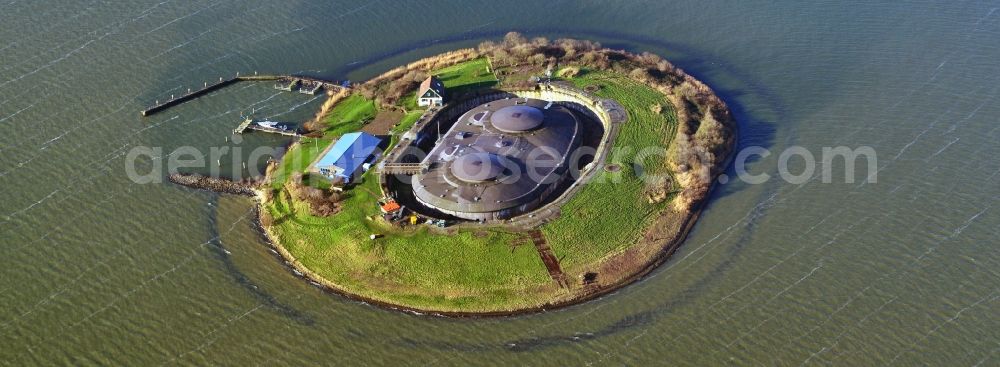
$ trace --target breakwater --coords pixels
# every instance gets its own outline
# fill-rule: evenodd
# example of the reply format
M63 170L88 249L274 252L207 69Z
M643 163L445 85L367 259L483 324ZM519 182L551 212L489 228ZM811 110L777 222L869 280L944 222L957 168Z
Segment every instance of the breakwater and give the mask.
M236 195L254 196L256 188L260 185L259 181L251 179L247 179L236 181L221 178L211 177L195 174L185 174L175 173L168 176L168 180L172 183L192 188Z

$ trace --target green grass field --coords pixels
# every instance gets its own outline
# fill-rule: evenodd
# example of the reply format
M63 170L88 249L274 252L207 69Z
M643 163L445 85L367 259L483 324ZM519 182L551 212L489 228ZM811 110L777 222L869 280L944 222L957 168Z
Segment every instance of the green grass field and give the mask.
M303 137L297 144L292 145L283 158L274 174L272 174L272 188L280 188L294 172L305 172L306 168L314 161L323 150L333 142L333 137L313 138L307 138ZM321 183L316 186L325 188L330 186L328 182L324 184Z
M438 76L444 84L448 91L448 96L458 96L470 90L491 87L496 85L497 81L495 77L489 70L488 63L485 58L480 58L451 66L435 71L434 74Z
M473 60L451 66L438 70L433 73L439 77L449 91L459 90L462 88L480 88L495 85L496 79L494 75L490 73L487 60L484 58L479 58Z
M615 99L629 111L629 121L624 124L613 146L613 150L608 162L620 164L621 170L617 172L603 172L562 207L562 212L567 214L541 228L556 254L560 258L564 271L575 273L583 272L587 266L610 254L620 251L637 242L643 230L655 216L661 212L666 204L649 204L643 196L644 181L637 176L633 163L637 153L646 148L666 147L673 136L677 122L673 109L666 108L660 113L654 113L650 107L656 103L669 104L661 93L624 76L606 72L589 72L571 80L576 86L599 85L600 89L596 94L602 97ZM646 157L641 164L646 173L659 174L669 174L662 156Z
M498 311L536 306L567 292L555 287L535 249L525 235L496 229L456 230L451 234L443 234L421 225L417 229L392 227L381 220L376 202L381 195L374 172L368 172L358 185L348 191L340 213L324 218L311 216L306 203L288 201L288 195L280 193L265 207L275 219L271 230L277 240L307 268L352 293L382 301L419 308L447 311ZM592 267L603 258L635 243L648 223L665 206L648 204L642 195L643 183L636 177L631 164L623 164L620 173L601 173L598 182L584 187L563 209L564 215L541 228L571 279ZM630 120L623 126L615 146L637 149L650 146L664 146L676 125L672 109L656 115L649 107L655 103L666 103L665 97L654 90L615 74L587 73L571 81L578 85L601 84L599 95L616 99L629 110ZM362 120L375 113L370 101L352 95L334 107L325 119L328 124L327 134L350 132L360 128ZM481 75L487 66L484 58L440 70L447 86L482 86L494 79ZM314 148L307 140L295 146L285 158L278 173L282 180L295 171L304 169L332 138L322 138ZM412 126L422 111L410 111L394 130L394 137ZM662 161L653 156L645 162L645 170L661 173L666 171ZM635 155L634 151L623 155L627 162ZM383 235L375 241L368 239L371 234Z
M324 123L326 124L325 137L338 137L344 134L360 130L366 121L372 120L375 116L377 112L375 102L359 94L352 94L335 105L324 118Z
M308 206L303 202L288 202L286 194L279 195L266 206L275 220L272 230L279 242L305 266L329 281L364 296L389 302L400 302L417 307L455 309L465 308L486 309L498 305L511 306L532 304L532 296L521 290L544 286L551 281L533 246L521 240L522 235L500 231L484 231L479 235L467 230L454 235L440 235L421 225L415 229L401 229L389 226L378 218L379 212L376 201L381 197L376 179L371 171L363 177L363 182L351 190L343 203L343 211L330 217L315 217L308 214ZM373 241L369 239L371 233L385 236Z
M406 113L397 126L390 131L391 136L391 140L387 150L392 148L398 143L400 136L411 128L421 116L424 112L424 110L414 110Z

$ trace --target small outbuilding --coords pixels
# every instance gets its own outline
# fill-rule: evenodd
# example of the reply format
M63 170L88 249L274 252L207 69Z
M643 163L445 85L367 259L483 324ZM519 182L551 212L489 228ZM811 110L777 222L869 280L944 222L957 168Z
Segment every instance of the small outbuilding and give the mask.
M444 104L446 91L443 82L437 77L432 75L422 82L417 92L417 101L419 106L441 106Z
M332 146L314 165L314 170L331 179L342 179L346 183L350 183L356 179L376 161L382 156L379 147L381 139L364 132L346 133L339 139Z
M381 211L385 214L390 214L400 210L401 206L395 201L391 200L381 205Z

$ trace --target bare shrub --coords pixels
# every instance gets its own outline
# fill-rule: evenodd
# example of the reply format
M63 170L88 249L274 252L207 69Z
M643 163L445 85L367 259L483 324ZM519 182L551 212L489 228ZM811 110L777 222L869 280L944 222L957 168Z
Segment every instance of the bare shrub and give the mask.
M640 54L635 56L636 61L641 64L645 66L651 66L656 65L664 60L658 55L647 52L643 52Z
M410 70L398 79L392 81L381 95L383 104L391 105L397 103L402 97L416 89L422 81L428 77L428 73L421 70Z
M490 53L497 49L498 46L496 42L491 41L487 40L482 42L477 46L477 50L481 53L485 54Z
M595 50L591 50L583 53L579 61L582 65L597 69L604 70L608 70L611 66L611 61L605 53Z
M696 87L692 84L687 82L683 82L679 86L675 88L675 91L681 96L688 99L693 99L696 97L697 93Z
M663 202L669 195L673 187L673 183L669 176L662 176L646 185L643 191L643 193L649 203L654 204Z
M579 75L581 70L579 67L574 66L570 66L570 67L563 68L560 72L560 76L567 78L571 78L575 77Z
M259 217L260 222L261 226L266 227L264 228L269 227L273 225L274 221L274 219L272 215L269 211L265 210L262 210Z
M695 135L698 140L704 142L704 145L714 146L715 145L721 145L725 139L725 129L721 122L716 119L714 114L711 109L703 115L699 128Z
M522 33L516 32L508 32L504 37L503 42L503 46L507 48L512 48L524 44L528 43L528 39L521 34Z
M265 167L265 171L264 176L267 180L266 183L269 183L274 176L278 166L278 161L271 158L267 163Z
M340 211L340 202L343 198L342 194L338 192L331 192L315 187L304 185L301 180L301 174L299 174L299 180L289 180L284 187L297 199L305 202L309 204L310 214L316 216L326 216L334 214Z
M308 186L304 186L304 191L305 199L312 201L320 201L325 200L325 196L324 191L320 189L315 187Z
M649 73L646 68L641 67L637 67L632 69L632 70L629 74L630 77L635 80L642 83L649 83L652 79Z
M652 112L655 114L661 114L663 110L663 105L659 103L655 103L650 106L651 113Z
M316 205L311 206L310 210L312 215L320 217L325 217L336 213L340 211L340 206L327 202L323 202Z
M546 56L541 53L537 53L527 58L527 61L532 64L535 65L541 65L545 64L546 60Z

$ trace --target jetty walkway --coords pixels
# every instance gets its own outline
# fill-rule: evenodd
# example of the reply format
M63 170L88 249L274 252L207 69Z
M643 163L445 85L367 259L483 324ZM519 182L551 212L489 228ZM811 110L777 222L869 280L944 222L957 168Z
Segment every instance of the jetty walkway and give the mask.
M287 124L273 122L267 121L269 122L256 121L248 117L233 130L234 134L242 134L248 130L252 130L289 136L296 137L302 136L297 129L286 128Z
M321 89L325 89L329 91L335 91L346 88L344 84L338 81L324 79L315 77L287 75L248 75L242 76L237 73L235 77L227 79L220 77L218 81L213 83L205 82L202 88L195 90L190 90L185 94L178 96L172 96L169 100L161 102L156 100L155 104L139 112L144 116L149 116L185 102L192 100L241 81L286 81L291 82L295 85L290 84L288 90L295 86L308 86L304 88L300 88L300 93L311 94L315 94Z

